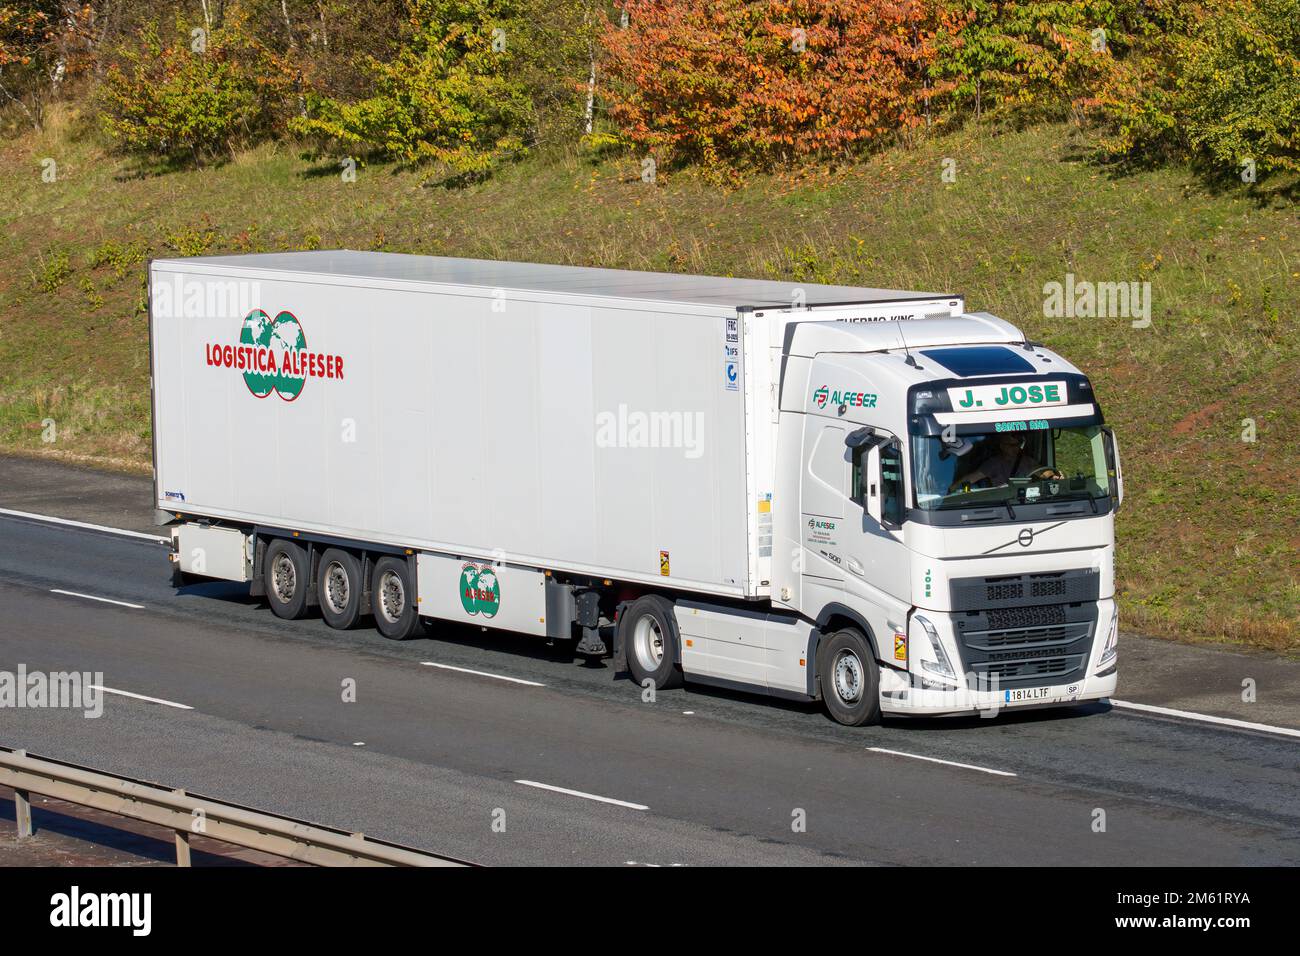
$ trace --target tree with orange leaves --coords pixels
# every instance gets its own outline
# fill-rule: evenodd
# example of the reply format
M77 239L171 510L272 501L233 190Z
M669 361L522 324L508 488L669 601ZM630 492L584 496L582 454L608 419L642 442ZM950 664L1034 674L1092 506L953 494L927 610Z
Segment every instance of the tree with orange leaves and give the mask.
M607 98L612 119L634 145L680 161L769 163L806 155L840 156L866 144L904 134L925 123L930 100L941 91L929 77L936 54L936 35L957 29L961 16L933 0L621 0L625 24L612 26L604 37Z

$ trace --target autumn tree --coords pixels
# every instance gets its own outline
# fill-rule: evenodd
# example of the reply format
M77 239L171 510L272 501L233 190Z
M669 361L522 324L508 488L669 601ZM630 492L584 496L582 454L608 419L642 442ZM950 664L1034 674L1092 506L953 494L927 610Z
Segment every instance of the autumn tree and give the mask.
M612 82L606 93L611 117L633 145L684 161L765 163L812 155L843 155L866 144L891 139L924 124L928 102L946 88L930 79L939 31L957 25L938 0L671 0L623 0L626 23L613 26L605 34L605 68Z

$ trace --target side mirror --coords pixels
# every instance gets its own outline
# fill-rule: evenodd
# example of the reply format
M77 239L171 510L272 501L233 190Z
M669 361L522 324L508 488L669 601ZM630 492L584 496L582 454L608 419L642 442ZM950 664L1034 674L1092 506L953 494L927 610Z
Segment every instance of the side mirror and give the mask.
M848 434L845 439L846 446L852 449L856 449L864 444L872 438L874 431L870 426L863 426Z
M1123 483L1122 468L1117 441L1112 428L1104 426L1102 430L1105 436L1107 461L1115 485L1112 495L1115 505L1115 510L1118 511L1122 505L1123 497Z
M865 457L863 473L863 479L865 486L864 498L866 513L879 525L882 521L881 466L880 445L876 444L869 449Z

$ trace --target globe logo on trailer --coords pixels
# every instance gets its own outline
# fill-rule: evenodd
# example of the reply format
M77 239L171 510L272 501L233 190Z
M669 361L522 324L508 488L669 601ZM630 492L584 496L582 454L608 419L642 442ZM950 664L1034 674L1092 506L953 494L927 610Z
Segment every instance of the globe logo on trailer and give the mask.
M272 355L299 352L306 349L305 335L296 317L287 311L280 312L273 321L263 310L253 310L243 321L240 336L240 344L269 350ZM250 391L259 398L266 397L273 389L286 401L296 400L306 381L306 374L295 374L290 362L285 362L280 368L269 371L246 370L243 374L244 380Z
M463 609L470 615L482 614L485 618L493 618L500 608L500 587L495 568L490 565L479 565L467 562L461 569L460 578L460 596Z

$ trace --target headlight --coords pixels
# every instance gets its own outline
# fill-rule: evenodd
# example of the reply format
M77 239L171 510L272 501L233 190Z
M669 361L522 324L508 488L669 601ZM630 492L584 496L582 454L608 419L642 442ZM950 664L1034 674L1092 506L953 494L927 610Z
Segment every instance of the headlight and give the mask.
M922 627L929 639L930 655L925 654L924 643L920 647L919 661L923 669L932 673L955 680L956 676L935 628L925 617L916 614L912 620Z
M1116 659L1118 638L1118 611L1117 607L1113 612L1107 640L1098 663L1099 668L1108 665Z

